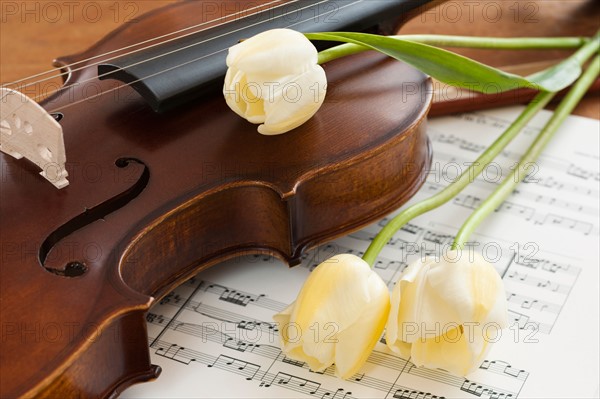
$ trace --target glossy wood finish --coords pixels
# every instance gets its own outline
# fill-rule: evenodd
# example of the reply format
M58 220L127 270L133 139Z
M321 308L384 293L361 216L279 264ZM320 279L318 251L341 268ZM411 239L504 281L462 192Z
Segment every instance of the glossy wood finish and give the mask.
M2 188L0 209L2 240L1 316L2 320L1 397L111 397L132 383L156 377L158 369L149 363L144 314L154 301L195 273L224 259L246 253L270 253L295 265L304 250L366 225L405 203L422 185L432 156L425 132L425 117L431 101L431 80L411 68L376 54L362 54L325 65L330 87L324 107L309 123L286 135L266 138L228 109L221 96L199 100L173 112L158 115L130 87L87 101L76 103L94 90L107 91L119 83L96 80L96 68L73 71L67 82L68 89L44 102L45 109L61 111L71 185L60 191L41 178L32 166L1 154ZM89 50L75 56L61 57L56 63L65 65L194 24L194 16L200 13L201 2L185 2L152 13L112 33Z

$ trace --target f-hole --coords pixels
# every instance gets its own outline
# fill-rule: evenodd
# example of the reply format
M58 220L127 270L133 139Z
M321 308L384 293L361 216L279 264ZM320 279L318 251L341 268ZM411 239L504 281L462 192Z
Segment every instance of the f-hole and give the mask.
M150 175L148 167L140 160L133 158L119 158L114 164L119 168L125 168L132 163L136 163L144 166L143 171L139 178L130 188L118 195L109 199L94 207L86 210L82 213L76 216L58 228L47 237L42 244L39 251L39 264L49 272L60 276L69 278L81 276L87 272L87 267L83 261L75 260L70 261L62 269L46 267L45 263L49 254L54 246L63 239L78 230L98 220L102 219L107 215L125 206L142 192L146 187L149 181Z

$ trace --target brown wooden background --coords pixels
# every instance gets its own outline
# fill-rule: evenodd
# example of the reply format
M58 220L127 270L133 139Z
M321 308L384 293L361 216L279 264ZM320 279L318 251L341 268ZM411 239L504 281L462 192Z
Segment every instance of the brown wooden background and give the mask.
M173 2L148 0L144 1L80 1L76 2L46 1L14 1L0 0L0 82L6 83L50 69L54 58L63 55L73 54L83 50L123 23L135 23L135 19L145 12ZM479 1L447 0L415 17L401 29L401 33L430 33L496 36L535 36L592 35L600 26L600 2L596 0L483 0ZM515 52L460 50L465 54L496 66L503 66L535 62L546 59L557 59L569 53L561 52ZM576 110L577 114L600 119L600 96L590 94Z

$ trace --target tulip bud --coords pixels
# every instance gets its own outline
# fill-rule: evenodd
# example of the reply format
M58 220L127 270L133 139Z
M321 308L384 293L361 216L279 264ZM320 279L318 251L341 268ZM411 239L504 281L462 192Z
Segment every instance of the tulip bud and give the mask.
M473 262L469 261L467 253L452 251L437 261L433 258L416 261L403 272L392 293L391 313L386 326L386 339L388 347L406 358L410 357L412 362L419 366L444 369L457 375L463 376L475 370L484 359L491 346L491 340L496 338L499 329L508 327L508 319L506 299L502 281L499 275L492 265L476 254Z
M315 114L321 106L325 98L327 81L323 68L317 64L318 56L317 50L303 34L289 29L274 29L262 33L248 39L230 48L227 60L228 69L223 90L226 101L230 108L239 115L252 123L261 124L258 129L259 133L267 135L275 135L287 132L303 124Z
M302 288L295 302L282 312L273 317L279 324L283 352L291 359L306 362L312 371L321 372L335 362L337 375L345 379L349 378L357 372L367 360L372 350L381 336L388 316L390 305L388 288L382 280L369 266L365 261L355 255L345 254L332 257L319 265L311 274Z

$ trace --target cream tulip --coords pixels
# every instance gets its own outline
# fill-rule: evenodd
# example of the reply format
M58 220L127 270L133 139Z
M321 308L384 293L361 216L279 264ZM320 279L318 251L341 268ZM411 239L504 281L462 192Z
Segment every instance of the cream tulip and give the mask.
M258 132L265 135L275 135L287 132L303 124L315 114L324 102L327 81L323 68L317 64L318 54L312 43L301 33L287 29L274 29L256 35L230 48L227 60L228 70L225 79L223 92L227 103L232 110L253 124L260 124Z
M386 329L386 340L389 348L406 358L410 357L412 362L418 366L444 369L454 374L463 376L475 370L481 364L494 341L498 339L499 330L508 326L507 304L502 281L495 268L478 254L461 251L450 251L437 261L433 258L417 261L410 265L401 276L393 291L391 310Z
M367 359L383 332L390 308L389 292L387 286L365 261L354 255L344 254L332 257L319 265L308 277L295 302L282 312L273 317L278 322L283 353L290 358L307 363L312 371L320 372L335 363L337 376L346 379L358 372Z

